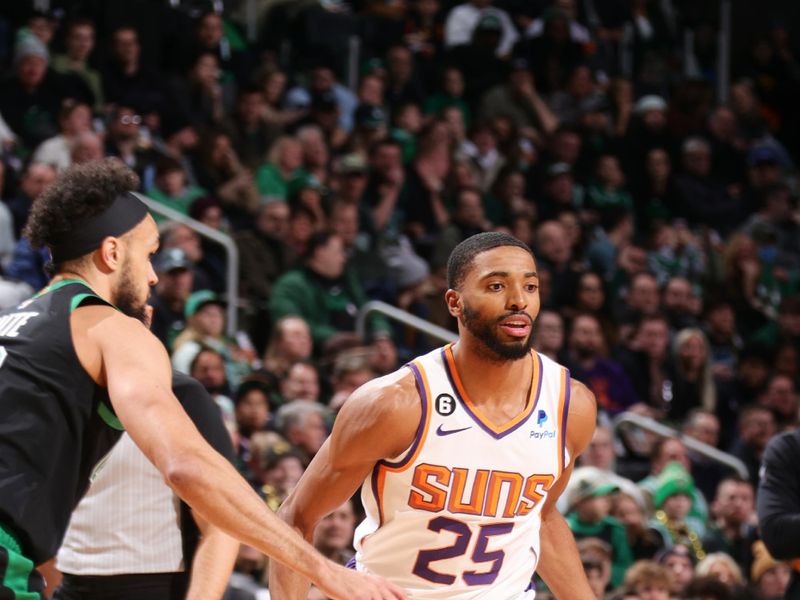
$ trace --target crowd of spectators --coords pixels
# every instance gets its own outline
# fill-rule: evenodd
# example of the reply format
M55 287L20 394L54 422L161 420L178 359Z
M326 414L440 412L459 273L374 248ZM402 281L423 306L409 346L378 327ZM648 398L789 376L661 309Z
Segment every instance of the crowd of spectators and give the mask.
M535 329L535 348L565 365L597 395L600 425L560 504L578 541L584 567L599 598L638 599L697 598L781 598L791 568L770 555L760 538L754 507L762 452L775 434L797 427L800 374L800 215L797 204L798 114L790 99L800 97L800 71L789 29L776 19L734 68L725 103L716 96L715 22L690 2L637 0L304 1L257 3L260 37L249 42L239 11L165 5L160 10L181 27L166 40L76 1L55 12L0 12L0 196L0 306L10 306L46 284L48 255L20 237L31 206L61 170L86 161L115 156L139 174L143 194L236 240L240 256L236 336L226 333L226 256L222 248L187 226L154 213L162 234L152 328L171 353L174 368L197 377L219 404L237 448L238 467L271 507L278 508L325 440L337 411L353 389L439 343L373 314L364 336L355 331L358 311L370 299L383 300L455 332L443 301L446 259L457 243L482 230L508 231L535 249L542 309ZM344 564L352 555L352 533L360 509L357 497L323 520L314 542L325 555ZM243 546L231 586L232 598L256 597L264 584L264 558ZM661 439L634 428L613 429L613 418L627 410L675 427L676 436ZM688 437L730 453L747 465L746 478L686 447ZM357 68L346 70L348 54L340 29L362 36Z

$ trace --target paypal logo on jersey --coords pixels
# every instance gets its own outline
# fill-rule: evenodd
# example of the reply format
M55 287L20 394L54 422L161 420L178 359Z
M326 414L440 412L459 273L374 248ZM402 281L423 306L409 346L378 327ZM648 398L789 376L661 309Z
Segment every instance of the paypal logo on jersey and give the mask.
M548 416L546 410L540 409L537 414L537 429L531 429L529 438L534 439L542 439L555 438L557 433L553 430L542 430L545 424L548 420Z
M548 420L548 416L545 410L541 409L538 411L537 420L537 426L542 427L544 423Z

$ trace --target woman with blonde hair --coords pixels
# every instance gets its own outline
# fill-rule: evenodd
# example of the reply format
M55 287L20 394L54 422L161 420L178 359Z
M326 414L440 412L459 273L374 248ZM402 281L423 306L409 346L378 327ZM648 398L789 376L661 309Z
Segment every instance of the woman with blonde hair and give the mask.
M255 178L258 191L262 198L287 200L288 196L288 185L293 178L302 173L301 169L303 161L301 143L294 138L289 136L282 136L275 141L268 154L266 163L261 165L256 171Z
M675 375L672 384L672 394L667 409L667 418L681 423L692 409L699 407L711 412L715 410L717 399L716 387L713 377L709 343L703 331L697 328L685 328L677 333L673 341L672 348L673 359L675 366Z
M698 563L695 569L695 575L699 577L710 576L717 579L729 587L741 586L745 584L745 581L739 565L735 562L731 556L723 552L715 552L708 555Z

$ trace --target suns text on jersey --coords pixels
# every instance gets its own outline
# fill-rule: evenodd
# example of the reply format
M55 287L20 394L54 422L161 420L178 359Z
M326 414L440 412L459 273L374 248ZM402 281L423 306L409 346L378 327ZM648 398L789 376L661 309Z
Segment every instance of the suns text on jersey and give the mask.
M527 515L540 503L555 480L553 474L524 476L520 473L496 470L462 468L422 463L415 466L408 503L411 508L432 512L448 511L457 514L510 518Z

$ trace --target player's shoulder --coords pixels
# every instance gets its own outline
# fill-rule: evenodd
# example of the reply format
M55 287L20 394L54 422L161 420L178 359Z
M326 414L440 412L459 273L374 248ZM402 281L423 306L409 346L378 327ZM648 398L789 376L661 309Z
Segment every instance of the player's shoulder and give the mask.
M342 412L347 415L371 415L376 418L380 418L388 416L401 416L401 414L420 410L420 399L414 375L410 369L405 366L386 375L375 378L364 384L355 390L344 404Z

